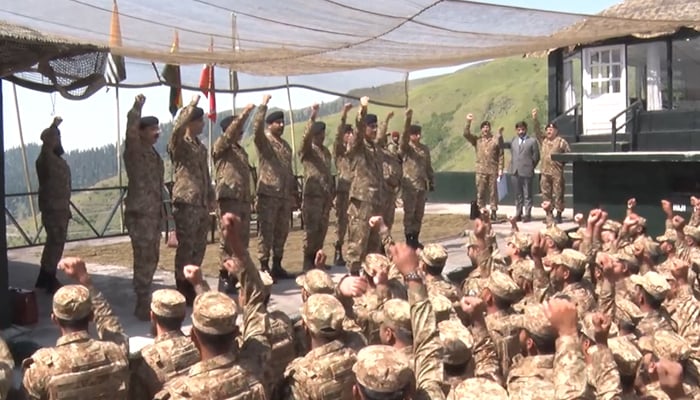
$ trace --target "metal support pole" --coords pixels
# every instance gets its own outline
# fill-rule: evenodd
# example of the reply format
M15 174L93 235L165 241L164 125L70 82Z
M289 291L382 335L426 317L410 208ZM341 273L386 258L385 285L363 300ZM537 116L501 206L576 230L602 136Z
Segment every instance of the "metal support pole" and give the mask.
M29 168L25 144L23 136L23 131L17 94L16 85L13 83L14 100L18 124L18 129L21 147L21 152L23 161L25 182L26 188L29 193L33 192L29 172ZM27 196L36 232L38 232L39 228L37 216L32 196L31 194Z
M285 76L288 101L290 122L291 136L292 141L291 145L293 153L292 157L294 161L293 166L294 175L297 176L297 168L296 155L297 157L296 149L296 145L294 125L294 120L290 89L288 76Z
M0 329L5 329L11 326L10 304L8 264L7 251L0 251L0 303L6 306L0 307ZM0 172L0 195L2 195L4 206L6 202L5 193L5 172L4 168L5 164L4 151L4 124L3 101L2 81L0 78ZM7 249L6 224L6 212L3 211L0 220L0 248Z
M116 112L117 116L116 123L117 134L116 155L118 178L119 193L118 197L122 199L123 189L122 164L121 139L121 127L120 120L121 114L120 107L119 86L118 82L115 88L116 106ZM123 234L125 230L123 214L124 214L123 202L120 202L119 209L120 209L119 218L119 224L120 230Z

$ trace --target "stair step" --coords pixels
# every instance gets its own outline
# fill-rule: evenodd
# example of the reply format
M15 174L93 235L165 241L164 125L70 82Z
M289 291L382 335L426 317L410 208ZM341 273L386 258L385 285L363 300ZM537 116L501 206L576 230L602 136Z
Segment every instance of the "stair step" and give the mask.
M582 142L571 144L571 153L593 153L604 152L602 153L612 152L612 142L588 142L584 143ZM622 142L618 141L616 145L616 151L630 151L630 142Z
M612 139L612 134L603 134L601 135L582 135L577 138L577 140L571 140L567 139L571 145L578 143L611 143ZM616 136L618 141L630 141L630 134L626 133L618 133Z

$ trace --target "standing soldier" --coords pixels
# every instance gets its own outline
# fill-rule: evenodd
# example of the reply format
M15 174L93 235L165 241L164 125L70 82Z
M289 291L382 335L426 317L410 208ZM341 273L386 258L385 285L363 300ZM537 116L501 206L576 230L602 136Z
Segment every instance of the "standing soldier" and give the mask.
M239 216L241 220L241 230L239 234L244 246L248 249L250 233L250 222L252 209L251 172L247 151L240 144L245 124L251 111L255 108L254 104L248 104L239 117L234 115L223 119L220 124L224 133L216 140L212 150L212 158L214 163L216 184L215 189L220 220L225 213L232 213ZM224 240L220 236L220 256L219 291L230 293L235 292L235 283L223 266L224 261L231 257L231 250L226 248ZM258 110L255 120L256 129L261 128L265 113Z
M289 279L293 277L282 267L281 261L283 257L284 247L289 232L292 203L296 197L297 185L292 169L293 155L292 148L282 137L284 130L284 114L280 111L276 111L269 114L266 119L267 128L265 132L261 127L255 131L254 142L258 153L259 161L257 192L257 206L259 226L259 232L258 255L261 266L261 270L270 272L273 279ZM266 95L261 109L267 112L267 104L272 96ZM269 258L271 249L273 258L272 271L269 266Z
M61 117L55 117L51 126L43 131L41 135L42 145L40 154L36 161L36 168L39 186L38 193L38 200L42 223L46 232L46 241L41 258L41 268L34 287L44 289L50 293L54 293L61 285L56 276L57 266L62 256L67 236L68 223L72 215L70 211L71 183L71 172L68 163L61 157L64 153L61 141L59 126L62 121Z
M434 176L431 161L429 148L420 142L422 129L420 125L411 125L413 111L409 108L406 112L405 128L400 143L400 149L404 163L403 170L402 193L404 213L404 227L407 244L415 248L424 248L419 239L426 199L426 191L432 192L434 188Z
M502 177L504 165L504 152L502 147L503 141L502 134L503 128L499 129L499 133L496 137L491 132L491 124L487 121L482 122L480 126L482 136L478 137L471 134L471 125L473 118L473 114L468 114L466 126L463 135L472 146L474 146L476 153L476 178L477 202L480 209L486 208L486 197L489 196L491 212L491 219L495 221L498 205L497 180Z
M209 210L214 208L214 194L209 174L207 149L198 138L204 127L203 110L196 106L200 98L197 94L187 107L182 109L173 127L173 131L168 146L168 152L172 162L175 174L174 185L172 191L173 215L175 220L178 243L175 258L175 275L177 288L185 297L189 306L193 303L195 296L194 288L183 276L184 265L201 265L206 248L206 237L209 226Z
M383 156L382 150L375 143L377 132L377 116L373 114L367 114L367 108L369 101L369 97L361 97L361 105L356 122L357 126L357 136L353 142L348 154L354 173L350 190L350 204L348 210L349 221L348 232L348 244L345 257L349 264L349 270L352 275L359 275L361 262L369 252L381 251L381 241L378 234L375 230L370 229L369 220L372 216L381 215L384 209L385 187L382 168Z
M538 118L538 113L537 109L532 109L532 115L535 132L539 144L542 163L540 170L541 175L540 182L541 193L543 202L546 201L553 202L554 206L557 211L555 218L557 223L562 223L562 213L565 208L564 201L565 182L564 179L564 163L552 159L552 154L567 153L571 151L569 144L566 140L559 136L558 128L555 123L551 122L546 125L546 133L543 134Z
M345 235L347 230L348 220L349 191L352 179L352 168L347 154L353 134L353 129L352 125L346 124L347 113L353 106L348 103L344 105L341 116L341 121L337 131L337 135L334 144L334 155L337 174L336 191L334 205L336 212L336 235L337 239L335 245L334 265L344 266L345 264L342 253L342 248Z
M141 111L146 99L141 93L136 98L133 106L127 116L127 128L124 153L123 157L128 179L128 188L125 200L125 222L131 241L133 256L133 284L136 295L136 306L134 312L137 318L143 321L149 321L150 293L153 276L158 264L160 243L163 205L162 200L162 192L164 185L164 165L160 156L153 146L159 138L160 131L158 118L150 116L141 117Z
M401 185L401 179L403 175L401 155L399 147L395 145L393 138L388 144L386 134L390 120L394 117L394 112L389 112L384 122L380 124L375 142L382 151L383 158L382 163L384 182L386 186L384 193L385 195L382 215L386 226L391 230L395 217L396 201Z
M316 253L322 249L328 228L330 210L333 197L333 185L331 171L332 157L329 150L324 146L326 123L315 121L319 108L319 104L313 104L311 115L307 125L300 152L300 156L304 169L304 176L302 214L304 222L304 253L303 268L305 272L313 267Z

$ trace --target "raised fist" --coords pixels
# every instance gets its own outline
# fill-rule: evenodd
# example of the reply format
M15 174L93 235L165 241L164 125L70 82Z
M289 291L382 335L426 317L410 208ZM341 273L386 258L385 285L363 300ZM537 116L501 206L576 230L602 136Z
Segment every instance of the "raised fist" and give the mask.
M466 116L466 120L469 122L473 121L473 114L469 113L471 114L469 114Z
M370 98L368 96L364 96L360 98L360 103L362 107L367 107L369 103Z
M268 94L265 94L263 97L262 105L268 105L269 102L272 96Z

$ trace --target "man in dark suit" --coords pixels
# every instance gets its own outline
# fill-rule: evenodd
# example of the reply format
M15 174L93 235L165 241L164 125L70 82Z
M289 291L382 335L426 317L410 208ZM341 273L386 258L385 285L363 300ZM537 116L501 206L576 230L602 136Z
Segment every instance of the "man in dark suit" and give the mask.
M509 171L516 200L516 211L515 218L519 221L528 222L531 220L532 200L532 185L535 167L538 164L540 157L538 144L536 139L532 138L527 135L527 124L523 121L516 123L517 135L511 140L511 159Z

